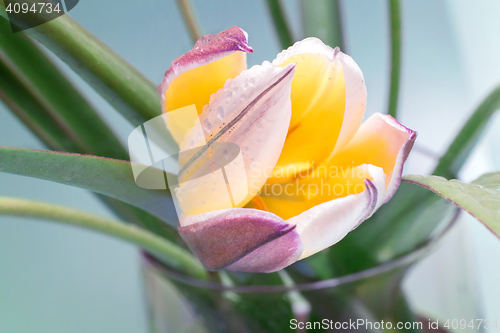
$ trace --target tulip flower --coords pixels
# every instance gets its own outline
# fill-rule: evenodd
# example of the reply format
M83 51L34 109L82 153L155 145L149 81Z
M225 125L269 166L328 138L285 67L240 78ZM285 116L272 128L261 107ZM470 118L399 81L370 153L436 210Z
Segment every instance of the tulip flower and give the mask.
M167 125L181 147L179 185L173 193L182 212L178 227L178 232L208 270L225 269L252 272L273 272L335 244L370 216L395 193L400 183L403 166L417 134L387 115L375 114L362 124L367 94L362 71L350 56L323 44L318 38L306 38L280 53L274 61L246 69L246 53L253 51L247 42L247 34L241 28L233 27L219 34L202 36L192 50L176 59L167 71L160 87L164 113L194 104L199 115L197 120L183 116L169 118ZM222 186L211 176L225 168ZM236 151L228 153L228 147L236 147Z

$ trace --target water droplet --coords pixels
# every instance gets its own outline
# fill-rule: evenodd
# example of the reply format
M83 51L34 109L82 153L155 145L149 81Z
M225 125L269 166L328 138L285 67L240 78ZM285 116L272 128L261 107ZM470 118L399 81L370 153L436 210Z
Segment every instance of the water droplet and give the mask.
M240 98L243 102L247 97L246 94L241 94L240 97Z
M210 131L211 127L211 123L210 123L209 119L205 119L204 122L204 127L207 132Z
M217 109L217 115L218 119L222 120L224 116L224 110L222 106L219 106Z
M228 92L227 95L227 99L228 99L232 98L233 94L232 92Z
M255 78L253 78L249 80L249 84L251 87L255 86L256 82Z

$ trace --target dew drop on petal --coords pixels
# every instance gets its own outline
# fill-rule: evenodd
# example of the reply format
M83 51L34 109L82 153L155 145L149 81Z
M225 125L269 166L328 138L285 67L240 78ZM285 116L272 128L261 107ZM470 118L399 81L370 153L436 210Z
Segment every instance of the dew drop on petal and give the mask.
M219 106L217 109L216 114L217 112L217 116L219 120L222 120L224 116L224 110L222 106Z
M207 132L210 131L211 127L211 123L210 123L209 119L205 119L204 122L204 127Z

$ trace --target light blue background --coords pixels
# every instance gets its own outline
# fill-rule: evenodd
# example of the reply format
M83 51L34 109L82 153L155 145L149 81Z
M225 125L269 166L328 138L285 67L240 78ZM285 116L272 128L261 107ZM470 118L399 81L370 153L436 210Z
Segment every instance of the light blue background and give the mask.
M146 308L143 298L138 254L134 247L117 240L78 229L33 220L0 217L0 332L28 333L119 332L147 332ZM419 1L403 1L404 49L400 109L402 123L419 131L418 143L441 153L471 111L500 80L500 24L498 20L500 5L499 1L423 0ZM174 58L190 49L191 43L175 1L82 0L70 14L73 18L155 82L159 83L164 73ZM500 313L498 281L500 277L497 258L500 250L500 243L472 218L465 218L458 236L448 241L446 255L441 251L418 267L408 281L407 287L417 309L433 314L447 304L443 300L459 295L458 291L445 288L456 276L454 263L466 261L461 267L467 272L466 283L473 283L485 315L491 317ZM347 36L347 52L357 61L364 73L368 89L368 114L386 111L389 61L387 12L386 1L351 0L342 2ZM237 24L248 32L255 52L248 57L249 66L274 58L280 49L263 1L208 1L196 0L195 5L204 33L215 33ZM43 181L0 173L0 195L22 197L66 205L104 215L110 214L92 195L80 190ZM482 172L499 169L500 121L496 119L463 174L464 179L472 179ZM0 104L0 145L35 148L44 148L37 139ZM78 77L68 70L68 74L115 128L124 140L132 128ZM288 14L297 37L301 37L297 1L286 1ZM423 172L412 166L412 172Z

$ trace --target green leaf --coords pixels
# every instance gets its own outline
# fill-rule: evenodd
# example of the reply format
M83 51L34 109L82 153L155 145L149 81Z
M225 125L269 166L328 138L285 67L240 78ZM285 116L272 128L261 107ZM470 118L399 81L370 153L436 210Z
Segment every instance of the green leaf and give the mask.
M400 0L388 0L388 3L390 11L390 21L391 43L391 78L389 100L388 114L396 118L397 112L400 80L401 58L401 17Z
M458 173L479 140L485 128L493 114L500 108L500 85L494 89L472 114L455 138L445 153L441 158L433 174L447 178L456 178Z
M500 237L500 172L487 173L471 183L464 183L456 179L448 180L442 177L434 176L407 175L403 177L403 180L426 188L441 196L469 213L480 221L491 231L495 234Z
M85 189L108 196L142 209L173 226L177 225L177 218L169 190L146 190L136 185L132 172L131 162L87 155L5 147L0 147L0 171L14 174L42 179ZM152 168L147 169L151 174L158 173L160 177L164 177L163 171Z
M207 273L197 259L196 259L187 251L152 233L132 225L123 224L119 221L56 205L28 200L4 197L0 197L0 215L5 215L29 217L44 219L53 222L58 222L70 225L79 226L121 239L137 245L143 248L174 268L201 279L207 279Z
M5 104L47 147L53 150L93 154L120 159L128 159L128 154L119 141L88 103L34 43L21 32L14 34L10 31L10 27L4 18L0 18L0 98ZM126 221L143 227L166 238L180 243L177 231L173 228L166 228L165 223L142 210L109 197L99 195L97 196L121 218ZM45 84L45 80L51 80L51 85ZM16 73L17 77L12 73L11 69ZM4 65L4 60L9 66Z
M403 182L391 200L382 206L378 210L371 218L364 222L338 243L326 250L306 259L312 261L311 265L314 270L315 261L325 262L329 260L331 272L322 268L319 272L330 275L328 277L340 276L361 271L378 265L384 262L398 258L411 252L428 242L432 235L442 223L450 220L454 215L453 205L429 191ZM314 256L327 257L315 259Z
M9 109L49 148L60 151L65 150L80 152L79 146L72 141L65 128L61 126L48 114L43 106L38 103L24 86L4 65L0 60L0 98Z
M312 1L308 0L301 0L302 20L305 37L316 37L322 40L326 44L332 47L338 46L341 50L345 52L345 47L342 29L342 25L341 10L339 0L316 0Z
M71 142L79 146L78 151L71 145L67 148L71 151L128 160L128 154L121 143L106 124L101 119L90 105L75 88L39 49L35 44L22 33L13 34L7 20L0 18L0 61L10 72L29 94L24 93L25 98L29 98L41 106L35 110L33 106L28 114L36 118L31 121L42 121L48 130L50 126L47 124L51 122L62 130ZM4 90L10 90L7 94L20 95L4 84ZM51 132L57 132L56 128L50 128ZM1 80L6 82L6 77Z
M270 14L273 20L274 26L280 42L282 49L286 49L293 44L293 39L291 31L287 21L285 13L282 5L280 0L266 0L267 6Z
M161 107L160 96L157 92L154 84L117 54L67 15L64 15L50 21L27 30L28 34L45 46L66 63L110 103L116 110L124 115L133 125L138 126L148 120L161 114ZM28 21L38 22L41 14L29 12L22 16ZM178 152L178 147L173 138L168 138L170 153L174 154ZM0 16L7 17L4 7L0 6ZM29 4L40 2L37 0L25 0Z

